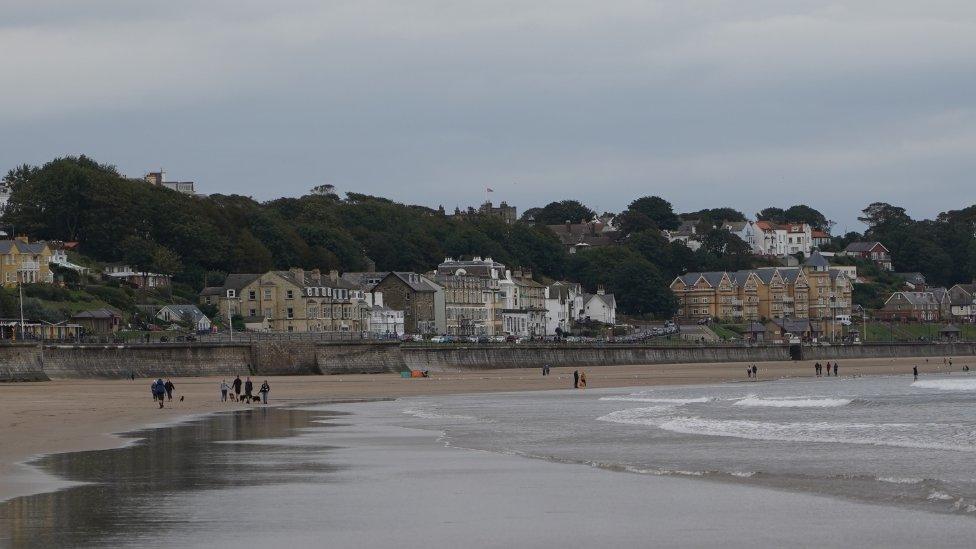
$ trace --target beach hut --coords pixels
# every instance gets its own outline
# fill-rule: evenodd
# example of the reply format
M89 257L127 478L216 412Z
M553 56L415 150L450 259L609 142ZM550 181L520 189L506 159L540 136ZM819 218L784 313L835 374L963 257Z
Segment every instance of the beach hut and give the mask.
M961 334L961 330L957 327L951 324L949 324L940 329L939 333L941 338L945 340L958 340Z

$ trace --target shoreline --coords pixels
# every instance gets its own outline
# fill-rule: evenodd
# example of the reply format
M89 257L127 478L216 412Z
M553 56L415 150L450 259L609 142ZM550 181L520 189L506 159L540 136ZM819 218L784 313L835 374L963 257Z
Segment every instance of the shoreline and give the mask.
M174 378L176 399L160 411L148 393L149 379L125 380L73 380L0 384L0 436L6 441L0 448L0 504L17 497L64 488L72 483L47 475L29 463L45 455L116 448L135 442L124 433L173 424L199 416L263 406L219 402L217 389L221 378ZM536 369L514 369L432 373L430 378L404 379L395 374L358 374L354 375L270 377L270 406L308 402L325 403L360 399L369 400L431 395L571 389L573 368L554 367L550 376L542 377ZM636 387L675 385L694 385L725 382L752 382L742 375L747 363L699 363L632 366L599 366L587 371L589 388ZM840 362L841 378L857 375L910 374L913 363L919 365L920 373L946 373L941 364L922 358L909 357L894 359L856 359ZM759 363L759 382L787 378L812 378L812 361ZM957 359L956 369L966 363L966 358ZM253 378L256 385L266 378Z

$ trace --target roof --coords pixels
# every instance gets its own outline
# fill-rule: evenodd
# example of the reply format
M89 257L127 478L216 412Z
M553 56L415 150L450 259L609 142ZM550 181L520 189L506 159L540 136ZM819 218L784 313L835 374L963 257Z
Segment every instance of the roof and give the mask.
M722 228L734 232L741 232L750 222L744 221L726 221L722 223Z
M961 332L960 328L956 327L955 325L949 324L940 329L940 333L946 333L948 332L957 333Z
M903 291L895 292L885 301L885 305L887 305L889 301L899 295L903 296L905 300L913 306L930 305L938 305L938 300L935 294L930 291L921 292Z
M814 238L831 238L831 235L826 232L822 230L817 229L813 229L811 233L811 237Z
M616 307L615 301L614 294L601 294L584 294L583 299L583 303L584 307L592 300L596 299L603 302L607 307L612 308Z
M222 287L205 287L200 293L199 295L202 296L220 295L224 292Z
M395 271L388 274L383 280L393 277L416 292L435 292L441 287L422 275L414 272L399 272Z
M342 279L356 286L360 289L366 291L371 291L375 285L389 274L389 272L366 271L364 272L346 272L341 275ZM370 282L374 280L377 282Z
M766 331L765 326L758 322L752 321L754 322L750 322L744 332L745 333L761 333Z
M814 251L803 263L804 266L807 266L819 268L829 268L829 263L823 255L816 251Z
M305 271L303 280L301 281L300 286L305 287L323 287L353 290L359 290L361 286L341 277L332 278L328 273L324 275L320 273L316 275L313 271Z
M786 332L789 332L795 334L800 334L806 332L818 332L817 328L807 319L773 319L769 322Z
M122 317L121 313L118 312L109 308L100 308L97 309L82 311L75 314L70 317L74 320L87 319L108 319Z
M919 272L897 272L892 274L895 276L901 278L907 282L913 284L925 284L926 280L924 275Z
M42 253L47 244L45 241L30 242L26 242L14 239L15 240L0 240L0 254L7 254L11 252L11 250L16 249L17 253L36 254Z
M453 275L459 270L464 270L465 274L474 276L487 277L491 277L491 270L495 270L497 276L503 276L506 269L505 265L488 257L476 257L469 259L455 259L451 257L446 258L438 266L436 270L437 274L444 275Z
M170 304L161 308L157 316L164 311L168 310L180 316L190 315L192 322L196 323L203 318L207 318L205 314L195 305L189 304Z
M851 252L868 252L872 250L877 246L881 246L885 251L889 250L878 241L861 241L859 242L853 242L847 245L844 251Z
M259 278L262 275L256 274L229 274L226 278L224 284L221 289L225 291L229 289L233 289L239 291Z

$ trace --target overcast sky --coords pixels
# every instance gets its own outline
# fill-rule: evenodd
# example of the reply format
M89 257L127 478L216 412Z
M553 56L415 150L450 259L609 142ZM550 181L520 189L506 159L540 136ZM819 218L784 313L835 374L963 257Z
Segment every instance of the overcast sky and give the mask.
M855 216L870 201L881 200L904 206L917 218L976 203L976 1L888 0L875 2L733 1L327 0L140 1L122 0L2 0L0 24L0 169L83 152L134 177L163 166L171 180L195 180L200 193L241 193L261 200L304 194L318 184L432 206L477 205L491 186L493 201L506 200L522 209L570 197L601 211L620 211L635 197L656 193L671 201L680 212L729 205L751 214L768 205L810 204L838 222L837 230L863 230Z

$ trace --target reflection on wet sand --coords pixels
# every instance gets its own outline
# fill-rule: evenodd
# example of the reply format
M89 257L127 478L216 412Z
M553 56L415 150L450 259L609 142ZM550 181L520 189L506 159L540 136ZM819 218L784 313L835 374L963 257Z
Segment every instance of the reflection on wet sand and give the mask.
M233 442L272 439L294 435L296 430L308 427L313 417L321 418L323 413L277 408L261 408L226 414L217 414L183 424L131 433L138 441L124 448L47 456L34 463L44 471L66 479L88 483L61 491L18 498L0 505L0 545L14 547L59 547L98 546L131 532L133 538L147 535L146 528L151 528L158 539L178 540L179 521L160 521L172 511L167 508L167 496L181 492L318 481L336 468L318 459L328 446L308 447L278 446L273 443L237 444Z

